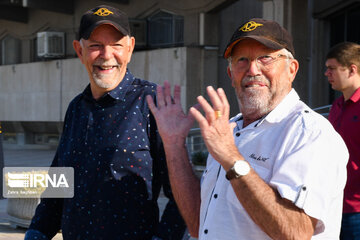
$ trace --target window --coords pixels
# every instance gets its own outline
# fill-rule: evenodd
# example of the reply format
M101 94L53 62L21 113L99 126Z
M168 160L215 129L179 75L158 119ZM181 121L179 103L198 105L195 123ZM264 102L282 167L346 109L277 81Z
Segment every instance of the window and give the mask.
M360 44L360 29L358 26L358 19L360 19L360 5L359 4L351 6L347 9L332 15L328 19L330 27L330 48L340 42L347 41L355 42ZM329 90L330 102L332 103L337 97L341 96L341 92L332 90L330 83L329 86Z
M12 64L16 64L21 62L21 41L9 35L8 35L1 40L1 64L4 65Z
M184 17L176 15L163 11L159 11L153 15L148 18L148 43L149 47L153 48L158 47L166 47L179 46L183 45L184 39Z
M360 17L360 6L357 6L333 15L330 18L330 47L338 43L345 41L350 41L360 43L360 29L358 26L358 20Z

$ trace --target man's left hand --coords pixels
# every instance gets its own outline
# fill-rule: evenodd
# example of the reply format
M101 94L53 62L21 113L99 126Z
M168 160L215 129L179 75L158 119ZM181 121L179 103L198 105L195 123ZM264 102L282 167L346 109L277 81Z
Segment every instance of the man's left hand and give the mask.
M200 113L196 108L191 107L190 112L200 125L202 136L209 152L213 157L216 160L227 170L231 168L235 160L243 158L239 152L235 144L233 134L233 130L237 123L229 123L229 119L230 107L225 92L220 88L215 91L212 86L207 87L207 92L211 102L212 106L200 95L197 99L200 105L205 112L205 116Z

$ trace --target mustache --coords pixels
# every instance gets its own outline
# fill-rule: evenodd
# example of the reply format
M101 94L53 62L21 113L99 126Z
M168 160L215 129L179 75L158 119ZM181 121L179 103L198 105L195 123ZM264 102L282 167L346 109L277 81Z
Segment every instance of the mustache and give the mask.
M264 76L247 76L244 78L243 79L241 83L241 86L244 87L250 83L258 83L268 86L270 86L270 81Z

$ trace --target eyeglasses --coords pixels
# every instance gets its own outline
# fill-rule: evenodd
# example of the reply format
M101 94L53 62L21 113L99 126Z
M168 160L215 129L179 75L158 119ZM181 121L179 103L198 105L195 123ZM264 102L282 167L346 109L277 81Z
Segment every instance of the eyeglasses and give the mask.
M257 66L257 68L263 71L269 71L271 68L273 63L279 60L284 59L289 59L289 57L285 55L281 54L276 55L278 56L273 56L267 55L259 56L255 59L250 59L245 57L236 57L231 59L231 63L232 67L237 69L238 71L243 72L247 71L249 69L250 63L254 60Z

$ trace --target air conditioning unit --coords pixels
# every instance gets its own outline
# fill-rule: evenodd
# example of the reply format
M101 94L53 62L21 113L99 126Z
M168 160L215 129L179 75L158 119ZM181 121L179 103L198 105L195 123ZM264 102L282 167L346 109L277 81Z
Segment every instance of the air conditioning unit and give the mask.
M63 32L38 32L37 35L37 56L43 58L57 58L64 57L65 55L65 33Z

